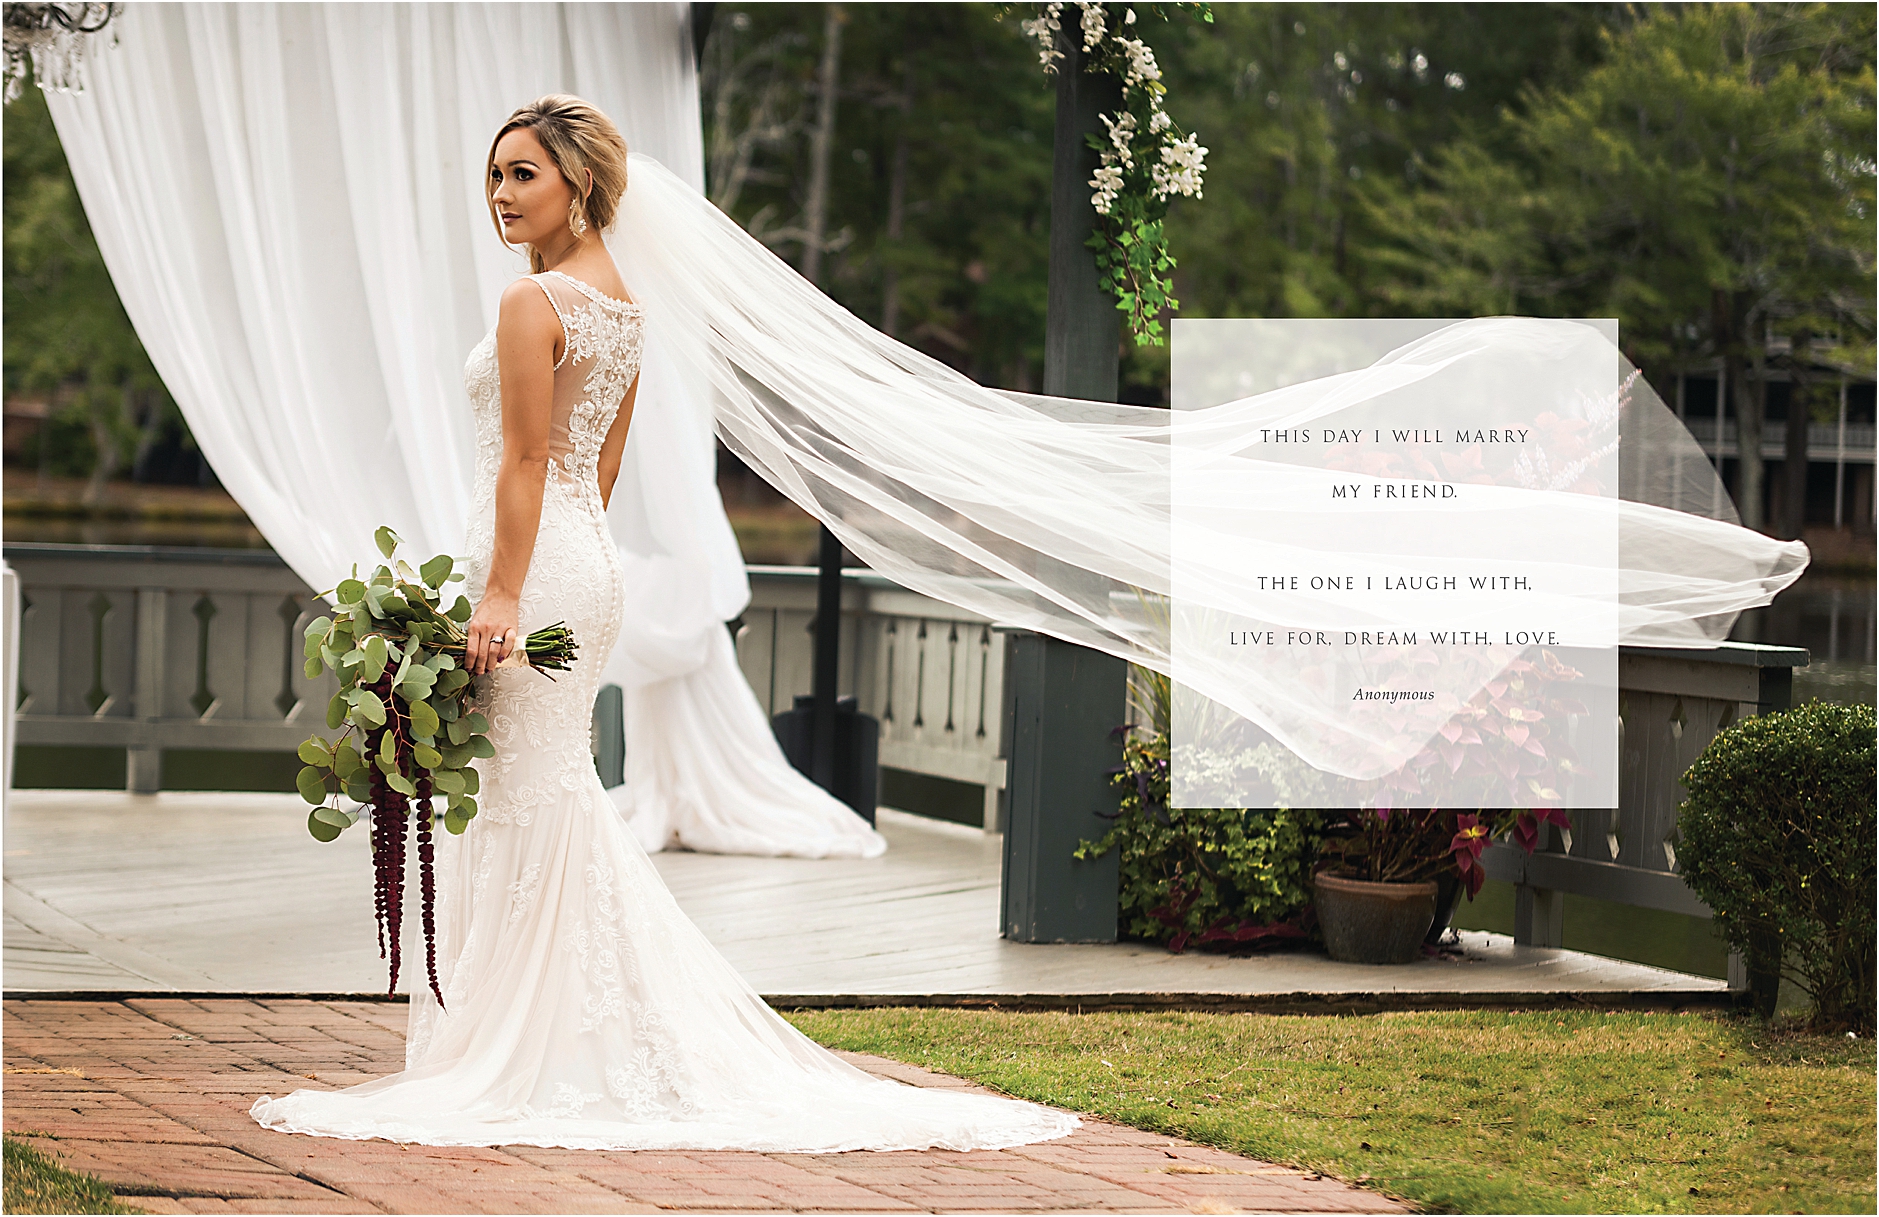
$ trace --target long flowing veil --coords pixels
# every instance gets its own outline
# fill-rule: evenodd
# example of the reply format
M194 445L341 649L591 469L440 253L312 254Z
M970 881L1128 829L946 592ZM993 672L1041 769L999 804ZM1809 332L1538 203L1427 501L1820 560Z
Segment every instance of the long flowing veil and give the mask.
M1252 455L1255 430L1321 423L1413 389L1492 372L1530 386L1521 408L1531 416L1585 416L1582 387L1550 379L1564 348L1603 343L1615 367L1623 358L1597 330L1511 317L1462 322L1394 352L1371 368L1183 413L995 392L873 329L840 307L652 158L633 156L628 190L610 245L628 282L650 307L663 350L725 444L874 568L913 589L1008 624L1052 634L1169 674L1176 668L1165 602L1174 589L1170 539L1176 513L1177 428L1217 457L1207 476L1238 519L1214 551L1183 556L1182 593L1223 611L1262 600L1255 573L1296 565L1302 551L1284 539L1302 521L1280 512L1292 466ZM1494 487L1497 508L1482 520L1546 520L1551 528L1616 530L1616 569L1598 577L1571 555L1535 554L1524 572L1545 588L1556 617L1587 617L1593 597L1616 614L1616 642L1691 647L1722 639L1741 610L1767 603L1805 569L1807 549L1741 528L1703 453L1648 385L1624 366L1622 409L1608 412L1627 449L1620 497L1598 497L1547 484ZM1349 777L1377 777L1403 746L1327 744L1314 694L1284 680L1250 683L1228 665L1183 664L1178 678L1269 732L1319 769Z

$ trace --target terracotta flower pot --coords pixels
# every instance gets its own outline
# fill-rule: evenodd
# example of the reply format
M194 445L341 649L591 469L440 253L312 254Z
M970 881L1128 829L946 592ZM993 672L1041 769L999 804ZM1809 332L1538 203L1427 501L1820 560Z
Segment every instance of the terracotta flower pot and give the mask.
M1435 917L1438 885L1434 880L1415 883L1375 882L1345 878L1320 871L1314 878L1314 903L1329 955L1337 961L1372 964L1403 964L1421 958L1423 941Z

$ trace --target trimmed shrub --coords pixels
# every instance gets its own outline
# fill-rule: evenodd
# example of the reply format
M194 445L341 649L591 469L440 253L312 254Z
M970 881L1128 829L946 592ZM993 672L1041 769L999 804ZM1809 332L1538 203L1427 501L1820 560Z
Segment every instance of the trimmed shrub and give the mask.
M1682 779L1691 794L1680 808L1678 852L1686 882L1713 911L1722 937L1746 956L1751 972L1785 975L1812 998L1814 1023L1818 1028L1873 1027L1875 1014L1875 757L1875 708L1813 702L1791 710L1742 720L1718 735Z
M1319 812L1305 810L1173 809L1169 807L1169 740L1164 732L1135 734L1125 742L1123 767L1112 778L1122 797L1113 827L1097 842L1084 841L1075 856L1086 859L1119 850L1119 934L1164 943L1177 954L1190 945L1219 950L1243 950L1275 942L1308 938L1311 868L1321 838Z

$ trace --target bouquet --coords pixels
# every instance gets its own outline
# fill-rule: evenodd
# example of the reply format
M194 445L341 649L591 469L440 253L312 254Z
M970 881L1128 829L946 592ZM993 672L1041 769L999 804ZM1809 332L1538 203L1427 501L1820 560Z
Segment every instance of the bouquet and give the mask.
M327 707L326 726L341 733L332 741L316 734L299 746L298 791L312 805L308 831L322 843L334 840L368 808L375 870L375 907L382 958L390 957L389 992L395 992L399 971L407 835L414 820L421 874L421 909L429 984L441 1005L435 962L433 842L434 799L443 796L445 830L460 835L477 813L478 774L471 759L494 757L486 718L472 709L474 684L462 665L472 605L461 593L447 610L441 608L447 585L464 578L448 555L437 555L414 570L393 556L402 539L389 527L380 527L374 539L386 561L362 581L356 571L329 593L336 611L311 622L305 632L306 675L311 679L330 668L341 686ZM565 671L576 656L575 639L563 622L532 633L501 665ZM362 806L353 810L338 805L341 793Z

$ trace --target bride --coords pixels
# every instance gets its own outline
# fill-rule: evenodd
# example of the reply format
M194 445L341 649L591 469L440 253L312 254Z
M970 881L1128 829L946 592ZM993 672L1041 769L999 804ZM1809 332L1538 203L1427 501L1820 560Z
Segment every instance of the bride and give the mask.
M636 400L646 319L601 240L627 188L627 148L613 123L589 103L552 94L516 111L500 129L488 157L486 195L504 243L527 245L533 272L503 291L498 324L470 354L465 371L477 437L476 483L469 530L471 617L467 657L497 756L480 763L481 811L464 834L438 844L437 967L444 1003L422 988L412 996L405 1071L339 1092L303 1090L252 1105L258 1123L287 1133L445 1145L523 1144L598 1149L736 1149L775 1152L1005 1147L1067 1135L1076 1117L1020 1101L903 1086L864 1074L806 1038L767 1006L682 913L599 782L589 755L589 725L607 651L622 629L626 591L622 563L604 522ZM565 619L583 646L578 663L558 681L502 663L529 630Z

